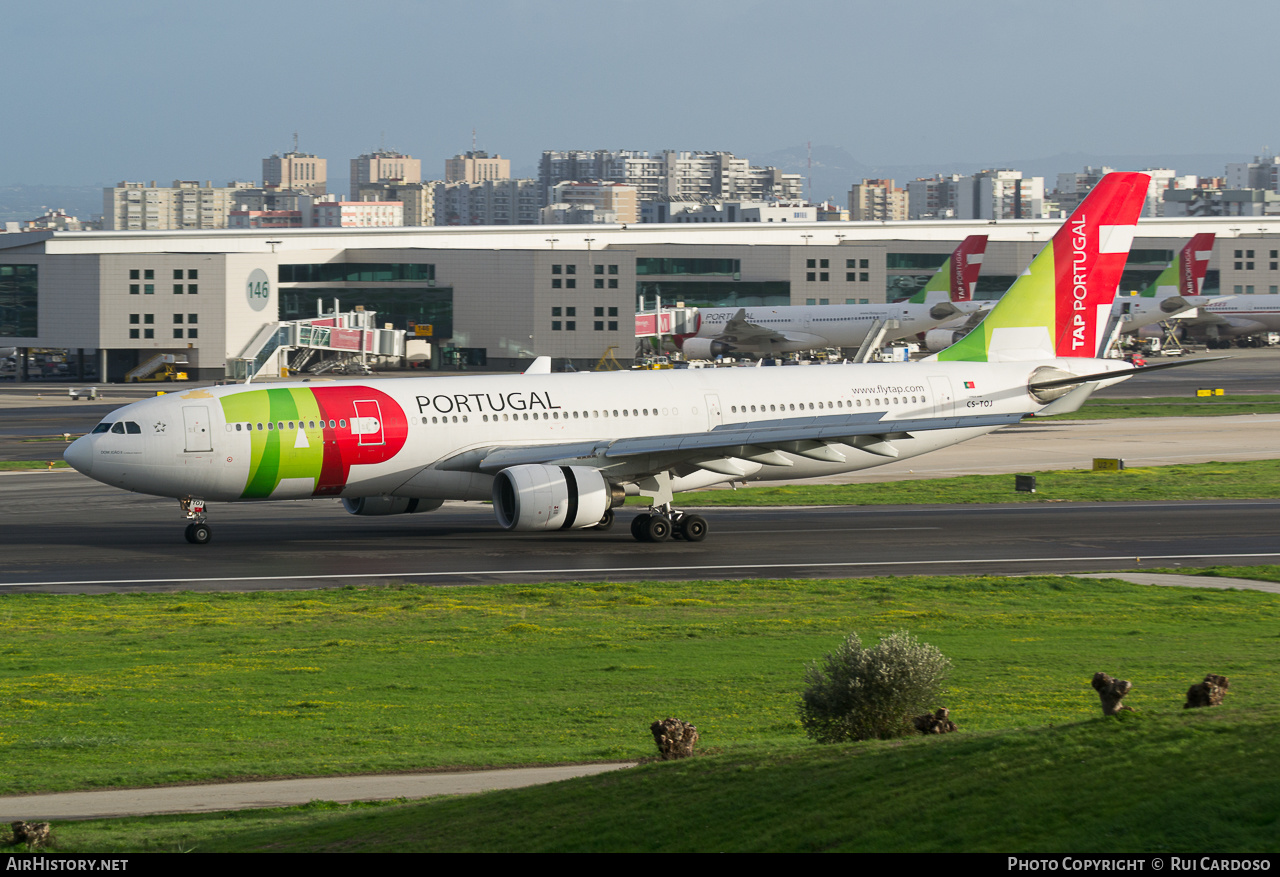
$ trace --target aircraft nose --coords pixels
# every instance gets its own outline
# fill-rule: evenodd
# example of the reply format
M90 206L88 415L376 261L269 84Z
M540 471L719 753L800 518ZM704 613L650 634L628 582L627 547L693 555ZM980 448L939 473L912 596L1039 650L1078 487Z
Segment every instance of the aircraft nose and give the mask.
M71 444L64 452L64 459L70 466L86 476L91 476L93 457L93 451L89 436L82 436Z

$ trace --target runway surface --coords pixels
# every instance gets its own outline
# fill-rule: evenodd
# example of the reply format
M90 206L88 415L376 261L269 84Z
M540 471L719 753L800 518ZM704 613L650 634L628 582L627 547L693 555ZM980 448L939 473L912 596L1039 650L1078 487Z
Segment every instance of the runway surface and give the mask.
M10 511L0 539L0 592L92 593L121 590L245 590L330 587L397 582L455 585L571 580L719 579L749 577L848 577L870 575L1068 572L1153 567L1280 562L1276 523L1280 500L1219 502L710 509L711 534L704 543L638 543L628 534L629 513L610 532L510 533L499 529L488 506L458 503L428 514L372 518L348 516L335 501L219 505L213 508L214 542L202 547L185 543L177 502L122 493L65 471L3 476L0 495Z

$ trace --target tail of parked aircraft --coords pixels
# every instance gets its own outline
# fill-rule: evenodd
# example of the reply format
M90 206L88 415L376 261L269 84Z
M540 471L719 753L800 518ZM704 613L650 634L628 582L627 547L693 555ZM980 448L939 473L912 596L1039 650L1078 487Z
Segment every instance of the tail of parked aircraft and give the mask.
M1151 177L1141 173L1112 173L1103 178L995 306L980 325L959 342L936 356L939 361L1025 361L1068 357L1097 358L1108 339L1108 320Z
M1177 258L1140 295L1145 298L1163 298L1173 296L1196 296L1201 294L1209 260L1212 254L1215 238L1214 233L1198 233L1181 250Z
M944 302L965 302L973 300L977 280L980 273L988 239L986 235L971 235L966 237L924 287L907 301L917 304Z

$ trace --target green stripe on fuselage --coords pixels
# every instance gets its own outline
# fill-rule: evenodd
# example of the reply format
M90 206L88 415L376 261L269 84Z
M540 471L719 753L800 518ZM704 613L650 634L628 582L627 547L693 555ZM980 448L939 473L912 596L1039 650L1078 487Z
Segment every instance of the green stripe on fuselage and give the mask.
M280 388L249 391L221 398L226 422L244 422L252 425L250 470L242 498L265 498L271 496L283 479L311 478L313 490L322 466L324 434L318 406L312 393L308 389ZM271 429L257 430L258 423L274 425ZM281 423L285 425L284 431L273 427ZM289 429L291 421L296 427Z

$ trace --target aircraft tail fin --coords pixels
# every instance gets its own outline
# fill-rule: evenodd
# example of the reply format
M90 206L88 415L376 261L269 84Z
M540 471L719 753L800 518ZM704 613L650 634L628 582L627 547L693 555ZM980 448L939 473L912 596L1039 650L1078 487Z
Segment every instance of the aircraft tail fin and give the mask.
M924 287L908 300L914 304L972 301L983 260L988 239L986 235L971 235L966 237Z
M973 332L937 356L939 360L976 361L1021 361L1071 357L1096 358L1105 342L1111 308L1151 178L1143 173L1112 173L1104 177Z
M1173 296L1196 296L1201 294L1208 263L1212 253L1215 237L1214 233L1198 233L1182 249L1175 260L1140 294L1144 298L1165 298Z

